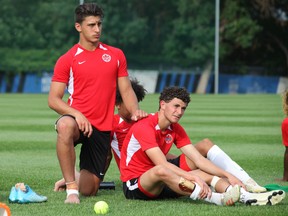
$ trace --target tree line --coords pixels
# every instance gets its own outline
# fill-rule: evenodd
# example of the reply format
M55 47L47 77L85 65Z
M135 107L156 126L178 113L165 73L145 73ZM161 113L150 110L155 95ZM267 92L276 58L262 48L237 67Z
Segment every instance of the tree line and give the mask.
M110 45L121 48L127 57L128 67L132 69L153 69L166 68L184 70L198 67L202 68L209 63L213 63L214 59L215 37L215 0L204 1L196 0L100 0L96 1L104 10L102 41ZM74 9L79 4L79 0L60 1L56 0L0 0L0 73L17 73L51 71L58 57L65 52L74 44L78 42L78 34L74 27ZM220 70L230 73L248 73L247 67L254 67L269 75L286 75L288 67L288 0L220 0Z

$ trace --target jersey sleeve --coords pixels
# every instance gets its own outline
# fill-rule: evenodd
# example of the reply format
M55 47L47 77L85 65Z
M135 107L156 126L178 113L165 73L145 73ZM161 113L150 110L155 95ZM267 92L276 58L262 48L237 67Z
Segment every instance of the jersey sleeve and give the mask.
M119 60L118 65L119 63L118 77L123 77L128 76L127 65L127 61L125 56L122 50L118 49L118 62Z
M154 147L158 147L157 141L156 138L155 129L151 126L147 124L141 124L141 122L135 125L135 129L133 131L133 136L137 139L140 144L142 152L143 151L145 151L149 149Z
M56 63L54 68L54 72L52 77L52 81L58 82L62 82L68 84L69 80L71 65L71 57L66 53L58 59Z
M180 148L187 145L191 144L191 141L186 132L184 129L180 124L176 123L177 124L173 125L174 128L173 129L175 132L175 138L174 142L177 148Z

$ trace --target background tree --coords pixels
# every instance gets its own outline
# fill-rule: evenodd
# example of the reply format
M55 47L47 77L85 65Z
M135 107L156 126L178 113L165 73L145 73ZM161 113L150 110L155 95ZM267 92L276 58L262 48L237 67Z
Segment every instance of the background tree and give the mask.
M215 1L185 0L174 1L170 0L99 0L97 1L103 8L105 13L102 39L104 43L121 48L126 54L129 68L140 69L178 68L182 70L198 67L202 67L208 62L213 62L214 56L215 14ZM66 51L79 40L78 35L74 27L74 9L79 4L79 0L60 1L56 0L0 0L0 57L0 72L17 73L51 71L58 57ZM249 72L245 66L255 66L267 69L267 74L281 74L288 69L288 32L287 28L288 0L236 0L232 1L221 0L220 65L220 72ZM223 66L233 66L235 69L225 71Z
M167 40L164 41L164 52L166 59L174 64L178 64L184 67L202 66L208 62L212 61L214 57L215 16L215 4L211 1L205 2L205 4L200 0L188 1L190 0L180 0L174 5L177 10L175 11L173 20L172 18L169 30L167 33Z
M223 0L221 7L221 41L220 45L221 55L220 65L233 66L233 70L229 67L228 69L234 73L242 69L246 66L253 66L258 68L253 68L253 72L257 72L259 67L261 73L271 75L275 74L282 75L287 75L288 63L288 43L287 39L288 33L287 27L288 21L288 0L259 0L243 1L239 0L231 1ZM247 68L246 68L243 73L247 73Z
M75 34L73 30L73 13L71 16L71 11L73 11L74 7L71 3L70 5L60 1L50 1L44 2L40 0L35 0L32 2L28 0L1 0L0 15L0 32L0 56L1 54L0 67L0 71L9 71L14 73L31 72L39 72L43 70L51 70L60 54L71 45L72 41L76 42L75 37L70 37Z

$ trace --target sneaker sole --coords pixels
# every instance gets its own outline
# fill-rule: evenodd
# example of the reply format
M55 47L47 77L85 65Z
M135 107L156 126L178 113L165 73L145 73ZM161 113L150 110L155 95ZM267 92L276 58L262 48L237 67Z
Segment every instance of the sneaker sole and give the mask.
M222 203L222 205L229 206L233 206L238 200L239 202L240 194L240 187L237 185L233 187L228 193L230 197L229 199L223 198Z
M271 191L271 194L267 197L268 198L263 200L251 199L246 201L246 205L253 205L257 206L264 205L275 205L282 201L285 197L285 195L284 191L280 191L282 190L278 191Z
M8 199L9 203L18 203L18 200L14 200Z

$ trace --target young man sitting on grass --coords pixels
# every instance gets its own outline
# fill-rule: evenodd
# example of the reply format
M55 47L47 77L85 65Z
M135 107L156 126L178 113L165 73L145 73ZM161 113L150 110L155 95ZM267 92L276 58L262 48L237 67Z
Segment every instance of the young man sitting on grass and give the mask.
M264 192L267 190L265 188L260 186L251 178L247 172L243 169L234 161L221 149L216 145L213 144L212 141L206 138L199 142L195 144L195 148L205 157L217 166L230 173L239 179L244 184L242 185L247 191L256 193L260 192ZM130 121L131 115L126 108L123 102L119 90L116 93L116 105L118 113L114 115L114 119L112 133L113 139L112 137L111 145L114 158L119 169L121 149L123 144L124 139L130 128L135 122ZM135 79L131 80L131 84L134 91L139 102L143 100L145 96L145 90L143 86ZM185 170L190 170L186 162L186 158L183 153L180 157L181 164L181 168ZM170 159L175 158L178 156L168 153L165 158Z
M183 115L190 101L189 93L183 88L171 87L164 89L160 96L158 112L136 123L134 123L125 137L121 151L120 170L124 194L127 199L141 199L146 200L166 198L174 198L182 196L188 196L194 200L201 199L219 205L232 205L236 202L239 201L248 205L274 205L282 201L285 196L284 191L278 190L262 193L249 193L240 186L245 187L241 181L234 176L218 167L202 156L192 144L186 132L178 122ZM180 157L167 160L166 156L173 144L183 152L185 161ZM188 165L188 171L180 168L182 163ZM211 191L207 184L213 187L217 193Z

